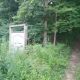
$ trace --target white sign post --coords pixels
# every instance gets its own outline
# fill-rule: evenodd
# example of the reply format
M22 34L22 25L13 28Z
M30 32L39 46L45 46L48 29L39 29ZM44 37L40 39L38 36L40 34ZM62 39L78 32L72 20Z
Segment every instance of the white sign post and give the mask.
M23 51L24 50L27 43L27 26L25 24L22 24L18 25L11 25L9 28L9 36L10 34L9 39L9 50L10 52L14 52L15 53L17 51Z

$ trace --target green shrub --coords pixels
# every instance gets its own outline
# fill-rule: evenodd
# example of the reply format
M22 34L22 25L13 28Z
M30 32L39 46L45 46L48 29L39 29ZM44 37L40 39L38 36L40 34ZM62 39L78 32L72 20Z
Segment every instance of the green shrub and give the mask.
M58 44L58 45L54 47L55 46L48 44L50 45L45 46L47 47L43 47L40 45L36 45L32 46L32 45L27 47L25 53L20 54L18 53L14 54L16 55L8 54L5 56L3 60L0 60L0 78L1 78L0 80L61 80L63 76L64 72L64 71L66 68L69 60L70 52L71 52L70 48L66 46L63 44ZM2 55L2 54L0 55L1 57Z

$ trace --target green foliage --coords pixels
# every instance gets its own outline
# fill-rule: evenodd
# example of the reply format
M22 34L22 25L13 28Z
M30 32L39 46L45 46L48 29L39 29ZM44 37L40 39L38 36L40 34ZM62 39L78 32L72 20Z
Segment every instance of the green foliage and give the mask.
M9 30L4 28L8 28L6 26L6 24L10 22L19 23L28 23L29 27L29 35L30 39L34 39L36 43L37 42L40 42L43 36L42 36L45 30L44 29L44 20L47 20L48 24L47 30L49 38L50 39L51 34L53 34L56 29L58 33L69 32L71 32L74 27L80 27L80 4L79 6L80 1L70 0L55 0L57 1L51 0L52 2L53 3L49 2L48 3L48 7L47 7L45 12L44 7L44 1L46 0L6 0L8 1L4 0L0 0L0 20L1 20L0 22L1 24L4 23L5 24L2 26L0 26L1 30L0 28L0 33L1 35L5 35L6 33L5 29L6 30L8 31ZM7 23L5 23L3 22L5 22L5 19ZM57 17L56 15L57 13ZM33 27L30 27L31 26Z
M13 21L12 18L16 13L16 12L18 9L18 4L19 3L15 2L15 0L0 0L0 38L4 36L6 37L7 36L8 38L9 33L8 35L9 31L9 23Z
M11 54L6 54L5 58L4 56L3 59L0 59L0 75L1 80L62 80L65 70L68 64L70 53L71 52L70 48L63 44L58 44L58 45L54 47L53 45L49 44L45 47L40 46L42 45L35 45L33 46L31 45L26 48L26 52L24 54L22 53L18 53L13 55ZM0 54L0 56L3 56L3 54Z
M76 78L76 80L80 80L80 63L77 67L75 76Z
M9 32L9 30L8 25L9 27L8 22L7 20L0 19L0 37L1 39L4 35L5 37L8 36Z
M15 23L16 22L26 22L30 25L34 25L33 26L30 32L30 36L31 38L35 37L35 41L41 41L38 39L41 39L42 35L41 35L44 31L44 24L45 16L47 17L46 19L48 22L48 26L47 31L49 35L49 38L51 34L56 30L60 33L67 32L73 31L71 30L75 27L79 27L80 23L79 16L80 18L80 10L79 6L80 5L76 6L77 4L78 3L74 1L76 0L72 1L66 1L68 0L63 1L59 0L54 1L52 0L52 5L49 1L48 6L46 11L45 13L44 6L44 0L26 0L24 1L20 0L16 0L18 1L20 5L18 11L17 10L17 15L13 17ZM31 35L32 33L33 35L33 36ZM57 13L57 17L56 15ZM36 30L38 31L35 31ZM35 34L37 35L34 35Z
M16 0L2 0L4 1L0 0L0 18L7 19L11 22L10 20L13 20L11 19L13 15L14 16L15 15L18 8L18 4L14 1Z

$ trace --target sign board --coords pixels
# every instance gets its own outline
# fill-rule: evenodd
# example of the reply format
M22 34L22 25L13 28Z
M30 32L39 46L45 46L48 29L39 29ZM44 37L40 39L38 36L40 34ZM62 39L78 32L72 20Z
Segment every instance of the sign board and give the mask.
M18 25L11 25L10 28L10 34L9 32L10 36L9 39L10 37L9 46L10 52L14 52L15 53L17 51L23 51L25 48L27 41L27 26L25 24L22 24Z

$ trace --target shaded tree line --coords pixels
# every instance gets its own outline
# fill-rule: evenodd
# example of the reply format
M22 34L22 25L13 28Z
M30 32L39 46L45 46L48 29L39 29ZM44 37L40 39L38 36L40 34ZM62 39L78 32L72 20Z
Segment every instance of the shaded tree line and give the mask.
M32 43L33 42L43 43L43 45L45 45L49 42L51 42L55 45L56 44L56 40L58 35L59 34L63 33L62 36L63 34L64 36L64 32L68 33L72 31L74 27L78 27L79 29L80 25L80 1L72 0L0 0L0 37L5 35L7 34L8 36L8 27L10 23L18 24L21 23L27 23L28 25L29 37L29 41L30 39Z

